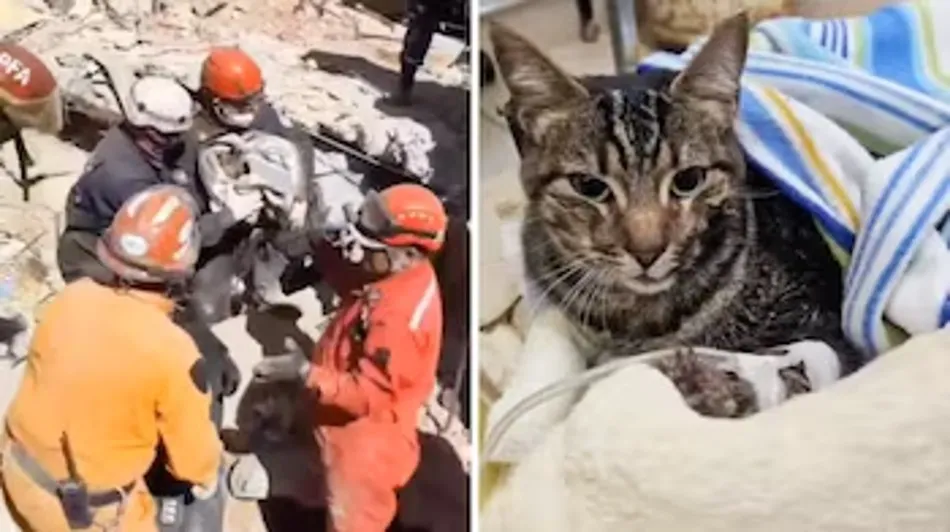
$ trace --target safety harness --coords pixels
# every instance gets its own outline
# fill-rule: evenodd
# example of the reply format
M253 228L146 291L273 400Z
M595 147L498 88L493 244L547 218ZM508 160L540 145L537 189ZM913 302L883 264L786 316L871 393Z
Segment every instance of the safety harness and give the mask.
M81 529L92 526L92 510L116 504L119 505L114 522L102 528L106 530L115 530L124 511L128 497L135 485L135 480L117 488L99 491L88 491L77 470L72 452L64 435L64 450L69 471L69 479L57 480L45 470L41 464L17 441L9 439L10 456L20 469L39 487L60 501L67 519L71 527Z

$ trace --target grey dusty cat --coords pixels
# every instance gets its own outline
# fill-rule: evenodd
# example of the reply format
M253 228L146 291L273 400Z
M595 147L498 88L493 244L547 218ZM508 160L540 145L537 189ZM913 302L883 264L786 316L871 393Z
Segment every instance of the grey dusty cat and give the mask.
M529 202L522 234L527 276L539 289L610 356L628 356L659 347L699 345L752 353L804 339L821 339L837 350L846 373L858 368L861 358L840 332L841 272L810 216L783 195L746 163L734 130L738 107L739 81L747 53L749 21L742 13L720 24L699 54L683 72L577 80L564 73L530 43L506 28L494 24L490 31L499 69L512 95L505 112L522 156L521 179ZM713 381L737 395L751 393L747 384L727 378L681 356L660 365L684 392L696 387L686 381ZM707 407L701 410L732 416L744 415L749 409ZM746 404L741 397L730 402L732 406Z

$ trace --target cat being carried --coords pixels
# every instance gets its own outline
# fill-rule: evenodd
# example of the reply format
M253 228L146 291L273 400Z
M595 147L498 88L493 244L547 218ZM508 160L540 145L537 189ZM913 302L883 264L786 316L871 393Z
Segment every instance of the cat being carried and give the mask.
M512 95L505 111L521 155L521 181L528 200L522 235L526 276L549 303L556 305L603 354L600 359L634 355L662 347L701 346L758 354L780 345L808 339L824 341L837 352L845 375L860 367L861 355L847 342L841 330L842 273L810 214L781 194L767 178L748 165L735 133L742 73L746 57L750 24L745 12L722 22L683 72L658 72L637 76L577 79L568 75L525 39L497 24L490 31L500 73ZM748 385L703 366L687 356L678 356L659 365L683 392L697 393L696 380L740 395L749 393ZM738 417L752 412L747 408L718 414Z

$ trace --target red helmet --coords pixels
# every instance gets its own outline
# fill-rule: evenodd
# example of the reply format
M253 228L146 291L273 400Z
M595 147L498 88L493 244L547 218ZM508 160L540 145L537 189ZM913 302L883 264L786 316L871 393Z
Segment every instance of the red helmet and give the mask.
M248 54L236 47L216 47L211 49L203 64L201 72L201 88L211 99L212 112L225 124L244 128L249 127L257 112L264 88L263 76L259 66Z
M102 263L122 279L135 282L158 283L185 279L191 275L198 258L200 243L197 227L198 208L190 195L184 188L172 185L158 185L138 193L123 204L97 246L97 254Z
M46 133L55 134L63 128L63 107L58 85L52 73L39 57L21 46L9 41L0 42L0 110L17 129L34 128Z
M262 73L256 61L238 47L213 47L209 53L203 64L201 74L201 87L214 97L231 102L240 102L258 95L263 91L264 85Z
M420 185L412 184L400 184L388 188L379 193L372 191L367 195L361 207L354 225L357 231L363 236L386 246L395 247L415 246L431 254L438 252L443 244L448 220L444 206L437 196L428 189Z

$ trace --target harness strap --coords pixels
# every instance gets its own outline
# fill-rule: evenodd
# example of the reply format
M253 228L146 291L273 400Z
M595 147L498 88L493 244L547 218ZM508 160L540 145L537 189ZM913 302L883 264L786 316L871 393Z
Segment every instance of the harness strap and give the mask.
M58 496L58 482L27 452L23 446L15 441L11 441L11 456L26 475L41 488L54 496ZM135 480L118 488L103 491L89 492L89 505L94 508L104 507L122 502L135 486Z

